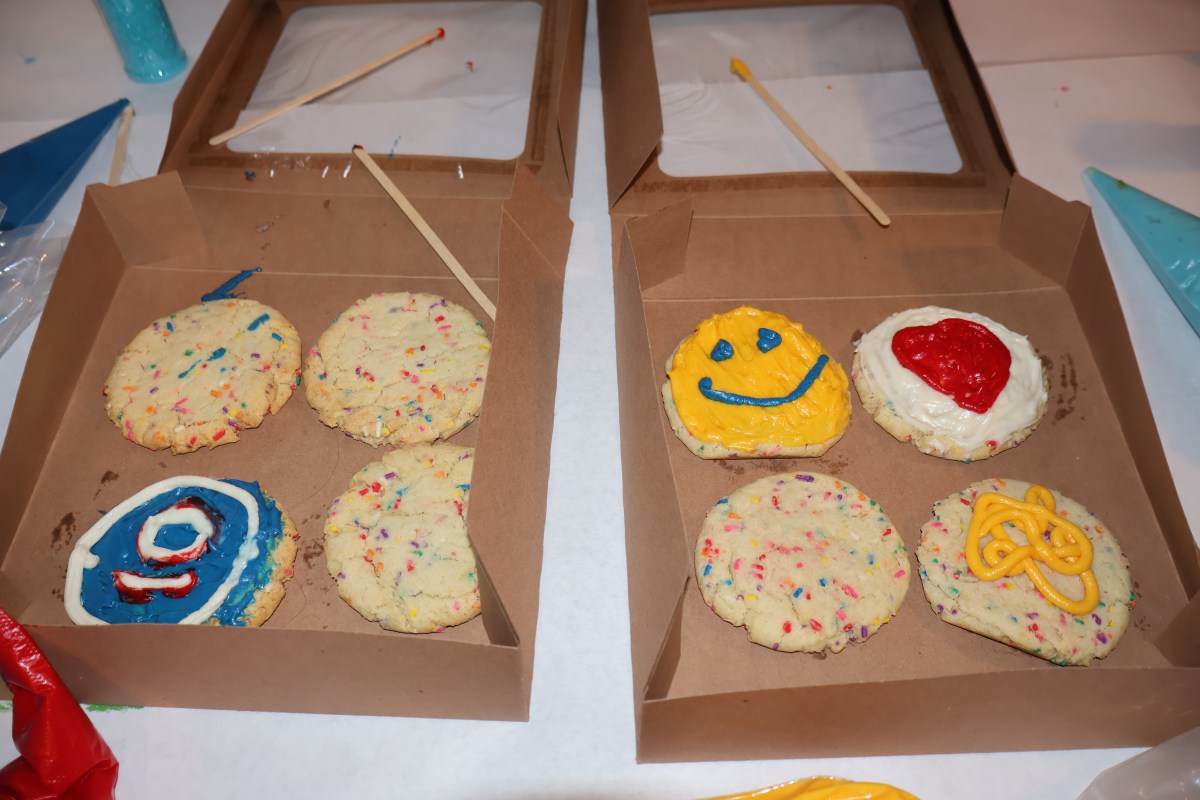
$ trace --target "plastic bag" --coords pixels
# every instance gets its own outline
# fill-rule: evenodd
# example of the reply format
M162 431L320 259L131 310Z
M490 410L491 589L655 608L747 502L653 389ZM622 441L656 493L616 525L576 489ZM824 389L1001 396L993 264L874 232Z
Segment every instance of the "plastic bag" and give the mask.
M118 769L117 761L84 712L27 632L6 613L0 609L0 672L13 695L13 739L21 755L0 770L0 796L25 800L96 800L114 795Z
M42 311L64 251L66 238L58 235L63 226L50 221L41 224L0 232L0 355L4 354L22 332ZM4 209L0 204L0 219Z
M1131 797L1140 800L1200 800L1200 726L1106 770L1099 775L1080 796L1077 800L1126 800Z

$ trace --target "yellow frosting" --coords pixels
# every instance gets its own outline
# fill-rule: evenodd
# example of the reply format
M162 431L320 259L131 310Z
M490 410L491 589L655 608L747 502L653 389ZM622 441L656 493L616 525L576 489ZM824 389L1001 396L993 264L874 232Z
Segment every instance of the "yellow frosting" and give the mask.
M784 397L793 392L824 351L819 342L798 324L779 314L746 306L705 319L679 346L667 371L673 400L687 431L699 441L718 444L730 450L753 453L756 445L771 444L792 447L821 443L842 433L849 423L850 409L847 377L842 367L830 359L811 388L797 400L773 407L729 404L707 398L698 388L701 378L710 378L714 390L758 398ZM782 343L764 353L758 347L760 327L778 332ZM710 358L714 347L723 339L732 345L733 356L719 362Z
M779 785L749 792L712 798L712 800L919 800L915 796L905 791L886 784L853 781L831 777L816 777L794 781Z
M1033 485L1028 489L1024 502L996 493L985 493L976 499L965 545L965 555L971 572L982 580L993 581L1003 577L1015 577L1023 572L1048 602L1068 613L1081 616L1095 609L1099 601L1099 588L1092 569L1093 547L1086 534L1075 525L1056 513L1056 504L1052 493L1043 486ZM1084 597L1078 600L1069 598L1056 589L1041 572L1039 563L1060 574L1080 577ZM1003 526L1006 522L1025 534L1028 544L1020 545L1010 538ZM980 542L985 534L992 538L981 549Z

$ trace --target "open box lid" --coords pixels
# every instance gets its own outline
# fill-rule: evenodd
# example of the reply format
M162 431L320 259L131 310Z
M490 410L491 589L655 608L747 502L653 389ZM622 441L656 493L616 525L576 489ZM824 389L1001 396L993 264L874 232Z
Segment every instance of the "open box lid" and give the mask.
M614 0L599 5L599 19L609 200L614 213L645 214L692 196L698 215L745 216L863 215L867 212L826 172L801 172L678 179L664 173L657 162L664 126L650 22L650 14L748 6L831 5L821 0L771 0L749 4L735 0ZM890 215L1003 210L1012 169L993 117L983 103L984 93L957 31L941 3L923 0L901 0L888 4L903 12L923 66L928 72L962 162L961 169L951 174L904 172L853 172L854 179ZM726 61L730 54L720 53L712 57Z
M274 177L270 187L288 192L332 173L339 175L352 161L349 141L343 153L237 153L225 145L208 145L209 138L233 127L262 77L289 20L296 12L318 6L354 4L352 0L232 0L225 11L176 99L161 171L177 170L188 185L201 173L208 184L243 189L263 188L247 182L247 170ZM559 197L570 196L576 146L586 0L536 0L542 9L523 154L511 160L391 154L381 166L389 172L405 172L405 192L439 196L493 195L510 185L517 164L525 164Z

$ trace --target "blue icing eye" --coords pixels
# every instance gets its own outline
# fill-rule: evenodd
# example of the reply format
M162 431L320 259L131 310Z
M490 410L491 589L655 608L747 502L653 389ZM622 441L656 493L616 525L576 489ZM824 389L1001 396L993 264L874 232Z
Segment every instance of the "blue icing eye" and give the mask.
M761 328L758 330L759 338L757 344L758 349L764 353L768 352L781 344L781 335L776 331L766 328Z
M733 353L732 345L727 341L720 338L710 353L710 358L716 362L724 361L732 357Z

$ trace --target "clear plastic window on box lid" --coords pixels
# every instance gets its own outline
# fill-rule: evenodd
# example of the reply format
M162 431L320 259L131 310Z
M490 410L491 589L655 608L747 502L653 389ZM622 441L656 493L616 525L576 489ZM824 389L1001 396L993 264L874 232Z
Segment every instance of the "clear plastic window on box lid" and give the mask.
M228 147L237 152L341 152L358 143L373 153L509 160L524 152L542 6L530 0L491 2L431 2L309 7L295 12L287 23L248 104L236 120L238 125L348 72L430 30L445 28L446 36L412 52L366 76L231 140Z
M730 71L731 57L741 58L755 76L823 149L848 171L956 173L963 164L929 74L924 67L902 10L886 5L826 5L661 13L651 16L652 41L659 82L664 131L658 163L664 174L682 177L821 171L821 165L775 116L750 87Z

